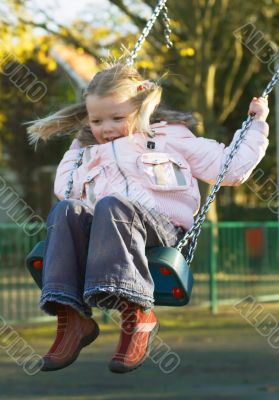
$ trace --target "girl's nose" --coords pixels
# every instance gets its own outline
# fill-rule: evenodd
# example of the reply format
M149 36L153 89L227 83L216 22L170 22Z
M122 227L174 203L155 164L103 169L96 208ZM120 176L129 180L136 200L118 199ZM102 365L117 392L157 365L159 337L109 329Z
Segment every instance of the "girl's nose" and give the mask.
M112 127L111 123L107 122L104 122L102 127L103 129L103 133L107 133L112 132Z
M103 128L103 134L111 133L113 130L111 125L104 125Z

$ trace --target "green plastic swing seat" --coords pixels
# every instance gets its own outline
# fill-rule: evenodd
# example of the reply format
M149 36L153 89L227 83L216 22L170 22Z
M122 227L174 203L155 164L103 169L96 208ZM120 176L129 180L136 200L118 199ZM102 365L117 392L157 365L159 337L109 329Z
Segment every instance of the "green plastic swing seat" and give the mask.
M154 296L155 300L155 305L168 306L181 306L185 305L189 302L193 285L193 278L192 273L183 256L177 249L170 247L153 247L147 249L146 252L150 270L155 286ZM26 265L36 283L41 290L42 287L42 280L43 258L45 241L39 241L26 258Z

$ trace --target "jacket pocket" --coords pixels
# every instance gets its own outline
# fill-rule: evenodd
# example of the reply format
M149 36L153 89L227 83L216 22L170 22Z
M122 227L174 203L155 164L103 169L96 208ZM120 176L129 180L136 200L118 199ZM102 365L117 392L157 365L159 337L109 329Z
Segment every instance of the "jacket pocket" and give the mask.
M168 191L187 190L191 185L191 174L189 166L186 161L175 156L170 155L167 153L145 153L138 157L137 162L138 168L144 182L145 186L154 190L164 190Z
M103 166L100 166L93 168L88 174L84 183L83 188L81 199L88 201L93 205L99 199L100 195L104 192L104 188L106 184L106 176L105 167Z

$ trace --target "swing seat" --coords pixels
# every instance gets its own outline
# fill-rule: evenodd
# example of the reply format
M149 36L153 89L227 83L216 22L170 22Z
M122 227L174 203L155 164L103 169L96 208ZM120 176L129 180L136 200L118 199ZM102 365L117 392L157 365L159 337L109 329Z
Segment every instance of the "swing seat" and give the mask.
M155 286L154 295L155 305L168 306L183 306L189 302L193 285L193 278L192 273L183 256L177 249L170 247L154 247L146 249L146 254L148 261L150 270ZM45 241L39 241L26 258L26 264L28 269L37 285L41 290L42 286L42 281L43 259Z

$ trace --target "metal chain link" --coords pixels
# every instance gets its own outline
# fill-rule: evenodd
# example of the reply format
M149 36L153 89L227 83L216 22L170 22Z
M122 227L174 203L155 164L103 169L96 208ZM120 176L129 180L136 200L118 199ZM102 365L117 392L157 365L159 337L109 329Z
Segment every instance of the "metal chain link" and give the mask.
M169 19L167 14L166 1L168 0L159 0L150 18L147 22L143 30L130 55L127 57L126 62L128 65L132 65L147 36L148 36L153 26L161 11L163 10L163 22L165 27L164 31L165 41L168 47L172 47L172 44L170 40L170 34L171 32L169 23Z
M84 148L82 148L79 152L77 156L77 158L70 173L70 176L66 186L66 190L64 195L65 199L69 199L70 197L73 185L73 176L74 170L78 168L82 163L83 154L84 152Z
M173 47L173 44L171 40L170 39L171 31L170 24L170 20L168 17L168 9L166 5L165 4L162 10L162 17L164 28L164 40L166 45L169 49Z
M255 117L249 115L246 121L242 125L242 127L238 137L231 151L228 155L223 166L219 175L216 182L212 188L211 193L207 197L205 203L202 207L195 220L193 225L180 241L176 247L176 249L182 252L182 249L188 245L185 255L186 262L190 265L191 261L192 261L197 244L197 239L201 231L201 227L205 219L206 214L209 208L211 203L215 200L216 194L219 190L221 184L224 179L226 173L233 158L245 136L254 118ZM263 92L261 97L267 97L279 79L279 68L274 74L271 80Z

